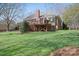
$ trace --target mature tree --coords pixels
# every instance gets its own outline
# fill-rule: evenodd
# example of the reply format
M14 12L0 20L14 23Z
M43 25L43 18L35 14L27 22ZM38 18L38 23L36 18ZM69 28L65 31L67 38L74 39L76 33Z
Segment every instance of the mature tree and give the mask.
M13 4L7 3L3 3L2 5L1 3L0 12L0 18L1 20L5 20L6 25L7 27L7 31L11 30L10 29L10 25L12 22L13 21L18 20L16 19L20 18L21 15L20 12L21 11L20 6L21 5L17 4L11 3Z
M64 22L67 24L73 22L71 21L76 22L78 21L76 20L79 20L78 18L79 18L79 17L76 17L79 15L79 4L72 4L64 11L63 16Z

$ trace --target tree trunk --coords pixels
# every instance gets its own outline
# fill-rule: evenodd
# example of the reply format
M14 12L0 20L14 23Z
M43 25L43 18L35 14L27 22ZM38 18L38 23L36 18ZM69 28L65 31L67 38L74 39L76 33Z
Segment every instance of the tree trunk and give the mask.
M7 31L10 31L10 24L7 24Z

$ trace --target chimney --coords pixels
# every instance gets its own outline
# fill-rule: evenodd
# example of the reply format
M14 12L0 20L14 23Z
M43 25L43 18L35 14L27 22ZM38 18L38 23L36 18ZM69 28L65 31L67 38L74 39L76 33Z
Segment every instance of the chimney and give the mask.
M35 17L38 18L40 17L40 10L36 10Z

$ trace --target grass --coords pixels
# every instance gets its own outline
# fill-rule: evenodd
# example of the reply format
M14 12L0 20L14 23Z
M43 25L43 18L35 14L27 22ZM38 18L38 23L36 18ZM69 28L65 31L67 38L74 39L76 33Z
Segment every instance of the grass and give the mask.
M18 32L1 32L0 35L0 55L3 56L28 56L32 55L30 56L36 55L34 56L39 55L37 56L44 55L49 55L51 51L52 52L56 50L56 49L61 48L63 47L72 45L73 46L78 46L79 48L79 31L77 30L59 30L61 31L51 32L30 32L25 34L21 34Z

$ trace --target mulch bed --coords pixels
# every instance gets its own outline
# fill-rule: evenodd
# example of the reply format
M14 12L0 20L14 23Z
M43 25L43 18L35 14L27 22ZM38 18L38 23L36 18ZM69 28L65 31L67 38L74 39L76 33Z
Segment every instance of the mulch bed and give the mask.
M50 53L50 56L79 56L79 47L66 47L62 48Z

